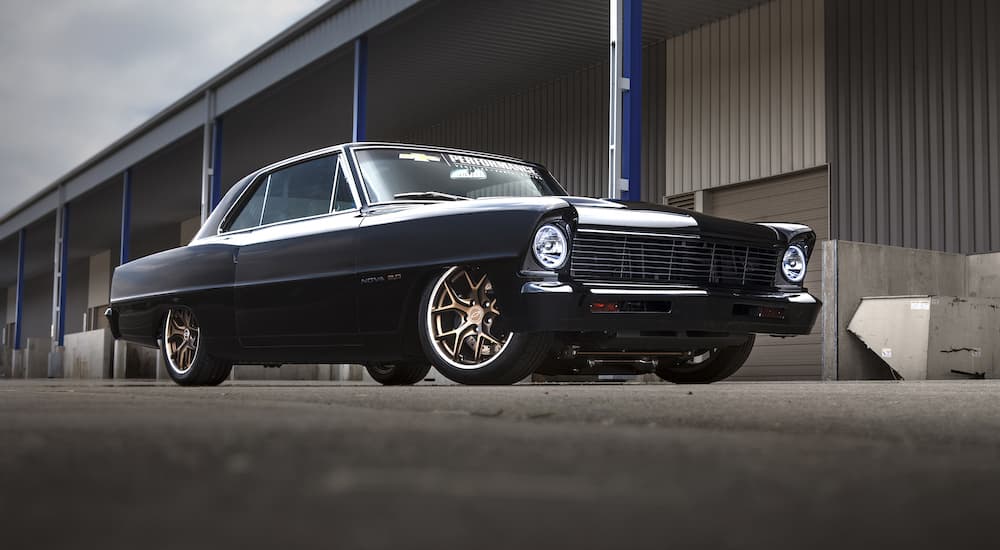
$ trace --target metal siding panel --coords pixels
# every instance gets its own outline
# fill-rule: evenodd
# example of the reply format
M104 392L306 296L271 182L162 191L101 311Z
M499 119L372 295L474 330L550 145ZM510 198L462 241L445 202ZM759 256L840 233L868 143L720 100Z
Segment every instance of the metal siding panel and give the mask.
M780 2L774 2L769 5L770 33L771 100L770 141L769 145L771 160L771 174L783 172L782 161L782 134L781 117L784 106L782 95L782 52L781 31L782 33Z
M759 144L759 164L760 174L773 174L771 162L770 149L771 134L770 130L772 85L771 66L770 38L771 30L770 5L766 5L758 10L758 33L757 37L760 74L760 94L756 108L759 110L757 140Z
M943 156L944 176L940 183L944 194L943 209L944 250L950 252L958 252L960 248L959 233L957 229L958 187L958 169L957 152L958 148L957 131L957 96L955 11L951 9L942 9L941 25L942 35L942 68Z
M749 40L749 21L748 12L743 12L738 17L738 31L739 41L737 45L740 53L739 93L740 97L738 105L740 121L740 132L737 138L740 144L738 161L739 165L739 181L745 181L750 179L750 145L749 128L750 122L749 83L750 63Z
M887 116L887 140L888 152L887 181L890 188L889 199L891 203L889 226L889 243L895 246L902 246L904 242L903 233L903 218L910 209L909 200L912 196L909 186L902 186L902 152L903 144L901 114L903 104L912 105L912 99L903 98L900 87L902 66L900 47L900 17L887 17L886 41L887 45ZM890 0L889 12L895 15L899 11L898 6L899 0ZM912 95L912 90L906 90L905 94ZM898 102L895 98L901 98Z
M824 95L830 100L826 102L825 115L828 122L825 128L825 157L829 165L829 214L831 239L839 239L841 201L839 200L841 171L839 145L839 123L840 103L844 95L837 93L840 82L838 31L839 0L829 0L824 2L824 7L822 11L824 39L822 46L825 56L823 66L829 74L819 89L831 88L829 93Z
M781 163L782 172L794 171L793 136L792 124L793 120L792 109L793 102L792 95L792 64L794 45L792 41L792 3L786 0L780 2L781 74Z
M903 45L912 44L914 75L914 138L915 144L913 165L905 167L915 176L916 186L916 211L913 219L914 227L907 229L916 233L915 245L919 248L930 248L932 228L931 217L931 182L930 127L931 123L930 90L928 78L929 67L926 0L915 0L912 6L913 28L911 34L912 41Z
M815 160L814 165L821 165L828 162L827 153L827 111L825 107L826 103L826 72L825 68L827 56L825 39L826 29L826 23L825 0L815 0L817 6L813 13L814 53L813 71L815 100L813 110L813 116L815 120Z
M814 86L815 86L813 65L815 58L814 48L815 44L813 37L816 33L813 27L815 19L813 11L816 7L814 0L804 0L801 4L802 14L799 23L804 27L800 39L802 46L801 76L802 90L802 144L803 153L802 160L802 167L815 165L815 138L816 134L814 113L816 112Z
M987 47L988 85L989 151L989 204L990 220L989 224L990 236L989 251L1000 250L1000 33L995 31L1000 28L1000 3L992 1L987 3L986 27L993 32L986 32Z
M972 202L972 168L975 162L972 152L972 128L971 67L971 29L969 0L959 0L955 2L956 9L955 34L956 106L956 172L958 180L958 193L955 223L957 227L958 251L965 253L972 253L973 247L971 230L976 221L974 217L974 208Z
M872 183L875 201L873 208L875 213L873 229L876 242L888 243L890 213L893 207L889 197L887 120L888 116L887 44L886 39L888 23L886 10L887 4L885 0L874 4L874 15L873 19L874 37L872 54L874 67L873 77L874 83L873 108L872 109L875 134L872 150L875 154L872 159L876 169Z
M730 57L729 104L730 133L729 138L730 153L727 162L729 169L729 177L728 182L737 182L741 180L740 172L741 158L741 143L740 136L742 120L740 107L742 95L740 75L744 65L740 43L740 23L738 18L729 18L727 35L729 42Z
M706 26L696 32L699 38L698 42L700 77L699 97L701 102L701 114L698 124L701 132L698 153L701 163L700 177L694 183L696 189L702 189L711 186L711 176L713 160L711 154L711 124L713 107L710 101L711 95L711 50L710 33Z
M862 72L860 85L862 106L862 174L861 191L863 216L860 232L862 239L868 242L877 242L876 223L876 184L875 169L876 165L874 119L874 100L873 96L874 86L874 3L864 1L861 12L862 40L861 45L863 52L861 62Z
M675 180L674 174L675 166L677 162L675 153L676 135L676 109L677 95L671 84L675 81L676 61L676 51L675 42L668 41L664 43L664 52L665 74L664 78L665 114L664 122L665 126L665 137L663 150L665 158L665 169L662 194L656 198L659 203L662 196L676 194L673 184Z
M988 114L986 99L989 94L986 76L988 72L985 48L975 46L986 44L986 11L985 0L973 0L970 22L971 28L970 36L971 44L972 99L971 114L973 125L972 143L973 171L973 189L972 204L975 222L972 252L979 253L990 251L989 230L990 223L988 177L989 163L987 153L989 138L987 127L989 119L981 114Z
M730 105L730 99L732 94L731 83L731 75L734 64L732 57L731 42L729 34L730 20L728 19L719 23L718 29L719 37L720 70L719 91L719 102L715 106L720 115L720 134L719 138L720 148L718 163L720 176L719 185L731 181L731 175L729 171L730 161L732 154L732 149L730 137L732 132L732 125Z
M710 58L712 77L710 94L711 126L711 178L709 184L712 187L720 186L722 180L721 173L722 156L721 149L721 142L722 132L720 103L721 99L720 89L723 77L722 56L721 25L718 21L709 26L708 31L710 38Z
M792 166L793 170L800 170L805 166L804 159L804 146L803 81L803 30L802 26L803 6L804 2L800 1L791 6L790 20L791 32L791 97L791 114Z

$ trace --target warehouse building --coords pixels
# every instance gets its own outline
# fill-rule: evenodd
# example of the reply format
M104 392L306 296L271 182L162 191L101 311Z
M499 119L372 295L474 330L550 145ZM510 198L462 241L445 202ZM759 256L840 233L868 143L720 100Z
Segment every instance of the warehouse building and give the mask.
M1000 3L984 0L512 0L333 0L181 99L1 219L0 236L0 310L5 318L3 372L16 376L154 376L140 350L115 349L103 325L111 273L116 264L188 242L208 208L239 178L259 167L300 152L357 139L412 142L485 150L541 162L575 195L623 197L680 206L736 219L809 223L826 243L811 264L807 284L827 305L813 335L787 340L761 338L740 379L886 378L892 373L845 328L862 296L889 294L1000 296L1000 215ZM609 55L612 35L618 39L617 55Z

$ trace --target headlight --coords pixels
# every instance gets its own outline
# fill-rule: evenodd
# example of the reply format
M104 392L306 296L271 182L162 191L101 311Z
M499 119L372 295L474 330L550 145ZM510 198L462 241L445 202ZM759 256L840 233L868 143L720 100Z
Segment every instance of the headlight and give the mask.
M806 271L806 255L802 247L798 245L792 245L785 250L781 265L782 274L787 281L797 284L803 282Z
M566 237L562 230L551 224L547 224L540 227L536 232L533 240L532 251L535 258L542 267L555 270L564 266L568 258L568 245Z

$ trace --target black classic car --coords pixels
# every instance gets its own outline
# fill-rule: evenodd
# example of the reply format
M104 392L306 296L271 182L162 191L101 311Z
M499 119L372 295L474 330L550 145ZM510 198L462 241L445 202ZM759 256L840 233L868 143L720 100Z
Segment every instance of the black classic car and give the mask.
M268 166L239 181L224 197L189 245L132 261L115 269L108 315L115 338L161 348L170 376L181 385L214 385L227 379L233 364L360 363L382 384L411 384L424 379L431 365L453 381L469 384L512 384L534 373L652 373L675 383L708 383L729 377L747 360L757 334L796 335L810 332L821 304L801 286L816 236L807 226L775 223L748 224L658 205L570 196L541 165L486 153L387 143L354 143L315 151Z

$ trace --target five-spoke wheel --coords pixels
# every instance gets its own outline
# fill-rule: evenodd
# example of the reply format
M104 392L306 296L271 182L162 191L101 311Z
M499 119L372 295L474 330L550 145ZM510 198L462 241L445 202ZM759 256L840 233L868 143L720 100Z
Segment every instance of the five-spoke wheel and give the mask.
M500 328L502 309L489 276L483 269L471 266L457 266L449 269L429 285L422 299L420 317L420 334L425 353L442 374L454 381L467 384L512 384L531 374L549 352L551 338L549 334L518 334Z

